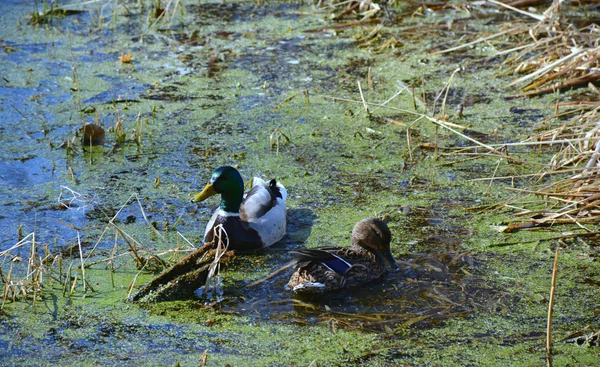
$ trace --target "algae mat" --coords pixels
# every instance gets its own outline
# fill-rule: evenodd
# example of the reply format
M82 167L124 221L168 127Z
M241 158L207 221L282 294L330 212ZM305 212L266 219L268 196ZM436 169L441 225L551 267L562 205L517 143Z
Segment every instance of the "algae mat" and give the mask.
M533 233L501 234L491 226L507 222L507 214L464 210L515 198L508 181L472 181L490 175L499 164L496 157L455 162L445 156L443 149L472 143L413 115L426 112L456 69L461 67L445 100L451 115L459 102L465 107L459 124L470 127L464 133L488 144L517 141L553 109L553 96L530 100L507 99L506 80L481 60L495 52L487 43L458 56L432 55L428 50L453 45L452 27L470 27L477 31L494 29L502 15L472 17L460 8L421 13L406 4L390 9L399 24L386 24L380 39L370 36L377 23L352 24L330 20L330 12L302 4L206 1L61 3L63 10L44 8L44 2L5 1L0 5L2 57L0 88L1 142L0 178L2 278L18 279L27 269L31 254L43 259L44 288L14 302L7 299L0 314L1 365L233 365L270 366L291 365L538 366L545 363L546 316L554 242L540 240L566 229L547 229ZM222 276L222 295L218 303L192 300L143 305L125 303L128 292L150 278L161 264L147 260L152 253L171 263L199 244L204 225L217 203L216 198L200 205L189 204L190 194L202 187L215 167L225 164L236 165L246 179L254 175L278 178L289 191L288 236L270 250L240 256ZM289 271L252 285L291 260L288 249L348 243L353 224L368 215L385 217L393 233L392 251L401 267L382 281L360 290L315 300L298 299L283 290ZM599 258L592 245L574 238L561 253L555 316L555 366L598 365L599 350L561 341L562 337L587 326L598 327ZM497 176L529 172L532 166L545 163L552 152L524 149L515 153L528 164L501 165ZM103 146L82 146L80 127L91 122L103 126L106 132ZM389 104L364 110L363 100ZM394 48L381 47L395 37Z

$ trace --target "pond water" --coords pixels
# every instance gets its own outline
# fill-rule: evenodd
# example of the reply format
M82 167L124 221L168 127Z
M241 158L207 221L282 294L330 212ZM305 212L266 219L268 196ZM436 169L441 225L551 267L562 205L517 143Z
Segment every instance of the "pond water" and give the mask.
M1 17L0 142L0 251L6 251L25 238L22 246L3 254L2 275L24 276L33 247L38 254L63 254L64 259L50 267L44 292L15 303L8 299L0 313L1 365L195 365L207 359L209 365L489 365L540 365L544 360L543 343L552 255L549 246L528 246L529 234L515 250L487 246L512 240L490 228L507 217L499 213L479 214L465 210L509 197L498 185L468 180L494 171L496 159L445 165L430 146L459 146L471 143L414 119L415 104L406 84L420 85L415 92L429 105L461 60L442 59L427 53L434 40L419 39L391 24L389 30L405 37L403 46L380 53L356 46L377 24L332 23L327 10L291 2L262 4L247 1L97 2L67 5L67 13L32 18L32 13L43 11L43 2L2 1ZM154 253L171 262L198 246L217 199L196 205L188 199L206 183L213 169L224 164L237 166L246 180L254 175L277 178L289 190L288 235L271 249L239 256L222 275L224 300L215 305L198 299L143 305L125 303L129 290L152 278L150 266L139 272L134 253ZM393 233L392 251L401 269L364 288L316 299L295 298L283 289L291 269L262 282L263 278L291 261L290 249L328 245L348 245L353 224L367 216L385 217ZM469 100L464 122L468 133L486 143L517 140L528 133L532 122L553 111L551 98L534 101L508 101L489 67L473 64L473 75L465 76L450 96L451 101ZM561 279L573 301L558 304L557 328L563 335L598 321L597 293L572 274ZM584 364L598 360L598 351L560 344L563 362L572 357ZM104 145L89 147L82 143L81 126L94 122L106 132ZM592 279L600 272L598 262L577 263L579 244L576 240L564 267L576 267ZM454 17L459 23L464 14L459 11L406 21L412 28L444 23L435 17ZM402 90L389 104L398 111L374 107L366 114L360 99L383 102ZM418 7L402 5L395 12L411 15ZM368 88L368 68L373 72L374 87ZM80 255L90 267L80 272ZM476 86L488 80L485 91Z

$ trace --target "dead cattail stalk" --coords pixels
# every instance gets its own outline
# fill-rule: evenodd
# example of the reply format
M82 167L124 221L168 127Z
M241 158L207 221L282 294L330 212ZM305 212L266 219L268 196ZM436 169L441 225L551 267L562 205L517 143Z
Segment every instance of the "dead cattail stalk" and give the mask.
M389 98L384 102L380 105L384 106L391 102L391 101L397 97L407 89L408 89L408 86L403 83L400 82L401 86L401 87L393 96ZM413 103L415 103L415 111L416 109L416 103L413 99ZM375 111L376 109L372 110ZM414 99L414 94L413 97ZM382 106L377 106L380 107Z
M368 109L368 105L365 99L362 89L360 81L357 82L361 98L364 108L364 109L368 116L370 113Z
M494 171L492 175L492 177L489 183L486 193L488 195L490 195L492 183L494 182L494 178L497 172L501 162L502 162L502 158L501 157L498 161Z
M559 247L557 247L555 253L555 257L554 261L552 277L550 295L548 312L547 323L547 336L546 345L548 366L551 367L552 365L552 318L554 303L556 284L557 267L558 261L558 257Z
M214 236L212 237L216 239L217 245L213 261L210 266L208 270L208 275L207 275L203 293L205 296L210 288L215 290L219 287L218 280L219 279L214 276L218 276L220 271L220 261L223 256L227 251L229 245L229 241L227 233L221 224L214 228ZM215 294L219 294L216 291Z
M75 276L72 283L69 294L69 297L71 297L75 290L77 285L78 275L79 274L75 274Z
M208 349L205 349L205 350L201 356L200 355L199 364L201 366L205 366L207 365L208 355Z
M278 128L275 128L269 137L269 141L270 149L271 151L275 146L276 148L276 155L280 154L279 153L280 141L280 137L282 137L283 136L286 140L288 144L292 142L291 141L288 136L284 133Z
M434 117L436 113L435 110L438 99L440 98L443 93L444 97L440 113L443 117L445 114L445 108L448 95L449 91L450 85L454 77L458 72L464 70L462 69L464 68L460 67L456 69L455 69L447 82L436 98L435 98L431 113Z
M519 28L513 28L508 30L501 32L485 37L483 37L469 43L454 47L449 49L433 52L432 55L446 53L455 51L461 49L466 48L471 46L500 36L519 30Z
M290 101L297 96L302 93L304 93L306 97L308 94L308 89L305 90L302 90L297 92L291 96L287 98L272 108L272 110L275 110L279 108Z
M0 252L0 268L8 261L10 265L7 275L0 271L0 278L4 285L2 293L3 297L0 309L4 307L9 298L15 303L20 296L24 299L31 297L34 306L42 293L43 283L45 279L45 274L48 270L48 260L52 257L46 244L37 243L35 232L32 232L7 250ZM22 248L29 243L28 255L26 260L17 255L13 255L12 251ZM44 247L45 251L43 256L39 246Z
M529 12L519 9L507 4L494 0L487 0L487 1L502 7L515 11L533 18L539 21L541 21L545 20L545 16L542 16Z
M67 288L70 283L69 282L71 278L71 272L73 264L73 262L72 260L67 271L65 274L65 280L63 284L63 288L62 295L64 297L66 296Z
M136 282L140 274L144 271L146 266L148 263L147 261L143 266L136 274L132 280L128 288L127 289L127 298L130 298L134 288Z
M5 279L3 279L4 283L5 283L3 295L2 305L0 309L3 309L8 297L11 290L12 278L13 266L13 262L11 262L9 270L8 275Z
M77 236L79 252L80 257L81 267L83 291L83 296L85 299L87 289L86 288L85 268L84 264L85 264L83 257L83 252L81 244L80 234L81 233L77 232Z

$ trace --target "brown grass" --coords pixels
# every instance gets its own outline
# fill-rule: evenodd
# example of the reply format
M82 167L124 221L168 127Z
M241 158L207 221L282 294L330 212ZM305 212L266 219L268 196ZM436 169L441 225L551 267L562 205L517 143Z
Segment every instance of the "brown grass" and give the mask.
M541 5L541 1L516 1L503 3L496 0L490 0L498 9L523 15L508 23L509 29L491 35L481 36L475 40L436 53L453 52L500 36L509 37L510 42L507 48L497 52L496 56L507 56L502 65L501 75L521 75L508 84L507 88L518 88L519 92L512 97L529 98L579 87L588 97L573 101L556 103L553 117L541 122L539 132L522 142L511 145L534 146L546 146L556 152L546 166L528 176L532 183L532 189L520 191L540 197L530 208L545 205L548 209L543 211L530 209L525 205L519 208L518 224L501 228L506 231L560 224L574 224L588 232L593 232L586 225L600 223L600 180L597 173L600 168L600 126L599 122L600 93L594 84L600 80L600 28L595 24L578 27L567 19L559 2L555 1L548 7L537 13L532 13L527 10L530 6ZM546 185L536 184L549 175L565 178ZM502 179L519 178L507 176ZM506 207L516 209L507 203ZM490 182L498 178L490 177Z
M178 241L176 245L168 244L164 236L149 222L139 197L134 193L112 217L108 218L108 223L89 250L82 245L81 234L96 228L78 228L66 223L61 223L77 232L77 244L63 248L54 248L52 253L48 244L37 242L35 232L28 234L8 249L0 253L0 279L3 287L1 309L9 302L26 301L35 302L47 293L61 289L64 297L80 296L84 297L95 291L86 275L86 270L94 266L103 266L113 274L124 264L133 265L142 271L149 271L168 267L167 261L176 261L184 254L195 250L194 246L178 232ZM135 236L126 232L117 219L120 213L128 206L137 204L149 231L154 232L154 238L164 243L167 250L157 253L144 244ZM94 199L78 193L63 185L58 199L59 205L67 210L84 210L89 205L101 206ZM107 236L113 236L114 248L106 255L96 255L97 249L100 244L108 241ZM139 273L132 279L131 289ZM183 240L184 246L182 247L179 239Z

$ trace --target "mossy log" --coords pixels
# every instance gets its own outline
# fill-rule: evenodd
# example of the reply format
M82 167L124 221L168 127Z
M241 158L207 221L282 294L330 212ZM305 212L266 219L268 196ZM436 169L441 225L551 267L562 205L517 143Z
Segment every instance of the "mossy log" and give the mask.
M194 291L205 284L207 280L210 268L215 260L216 251L213 247L213 243L208 243L182 259L177 263L154 278L127 299L131 302L157 302L170 300L190 298L194 293ZM219 262L222 267L234 257L234 251L227 251L220 257Z

